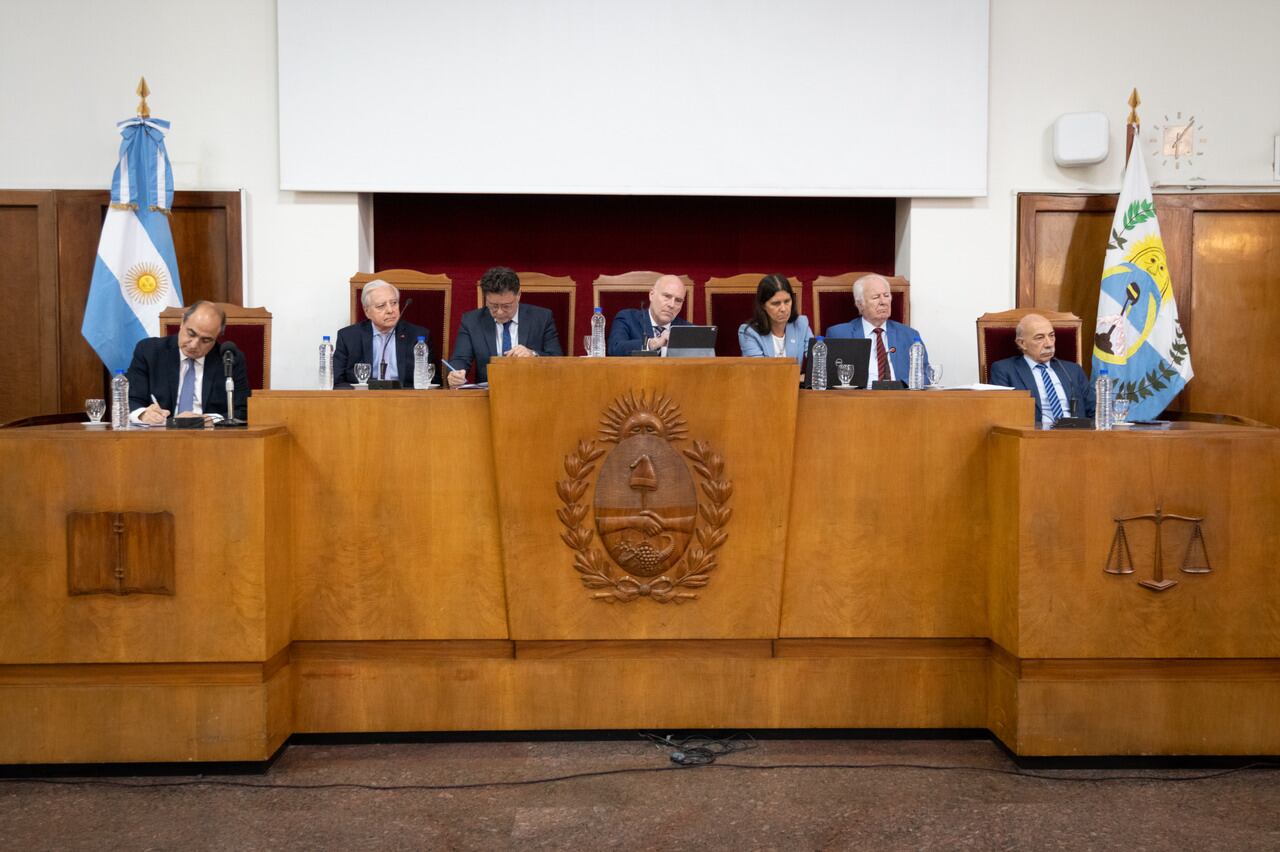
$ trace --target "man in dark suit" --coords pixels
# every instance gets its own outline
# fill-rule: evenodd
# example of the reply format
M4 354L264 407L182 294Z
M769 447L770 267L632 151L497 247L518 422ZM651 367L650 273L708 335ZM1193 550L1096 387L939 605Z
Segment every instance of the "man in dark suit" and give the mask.
M334 353L334 376L336 384L355 384L354 364L370 363L372 379L398 381L405 387L413 387L414 369L413 349L419 336L425 337L429 364L435 364L429 329L401 320L399 290L389 283L376 278L364 285L361 295L361 303L367 317L365 321L341 329L338 333Z
M476 383L488 382L488 364L493 357L522 357L559 356L563 354L556 330L552 312L545 308L520 303L520 282L516 273L508 267L493 267L485 272L479 283L485 306L468 312L462 317L454 349L449 360L452 370L448 375L449 387L457 387L466 383L466 373L473 361L476 366Z
M234 384L233 402L236 419L247 419L247 402L250 391L243 355L229 342L218 344L217 339L225 329L225 314L215 303L198 300L185 310L178 333L167 337L143 339L136 345L128 372L130 422L162 426L172 411L178 417L207 416L215 420L226 418L224 354L230 354Z
M607 356L629 355L638 350L660 350L665 354L671 326L690 324L681 314L686 296L686 288L682 279L674 275L663 275L656 280L649 293L649 306L647 310L633 309L622 309L615 317L607 339Z
M852 285L853 298L861 316L851 321L830 327L825 335L829 338L868 339L872 341L868 376L870 381L898 380L906 383L909 378L909 349L919 335L915 329L891 319L892 296L889 281L881 275L869 274L858 278ZM924 355L925 380L928 380L928 356L926 348Z
M1030 391L1035 401L1035 422L1048 426L1065 416L1081 415L1092 418L1095 408L1094 391L1080 366L1070 361L1063 361L1054 357L1056 344L1055 333L1050 322L1039 314L1027 314L1017 324L1015 341L1022 354L1000 360L991 366L990 383Z

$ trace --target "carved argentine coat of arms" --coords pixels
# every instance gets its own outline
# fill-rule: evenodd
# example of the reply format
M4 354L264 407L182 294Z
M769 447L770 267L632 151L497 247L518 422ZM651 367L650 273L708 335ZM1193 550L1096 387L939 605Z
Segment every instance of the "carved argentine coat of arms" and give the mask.
M561 538L575 553L573 566L593 599L609 602L630 602L641 596L662 603L682 603L698 597L690 590L705 587L717 565L716 551L726 542L733 483L723 477L724 460L703 441L693 441L690 447L679 448L687 438L686 424L677 406L665 396L629 393L613 401L602 414L599 440L579 441L576 450L565 457L566 478L555 485L563 506L556 513L564 527ZM597 471L593 499L588 497L592 473ZM593 510L594 524L588 521L588 500ZM604 552L593 543L597 533Z

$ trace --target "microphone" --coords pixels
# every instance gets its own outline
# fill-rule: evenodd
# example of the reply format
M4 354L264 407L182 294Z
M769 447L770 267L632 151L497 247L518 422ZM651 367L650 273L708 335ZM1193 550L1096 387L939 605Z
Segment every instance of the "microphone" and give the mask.
M226 408L227 413L224 419L215 424L218 427L246 427L248 422L235 418L234 395L235 383L233 371L236 356L240 354L238 348L233 342L228 340L221 343L221 354L225 378Z
M406 301L401 311L400 317L395 325L384 341L382 347L379 357L380 366L379 370L379 379L385 381L387 365L385 358L386 349L392 339L396 336L396 332L403 321L404 313L413 304L413 298L409 297Z

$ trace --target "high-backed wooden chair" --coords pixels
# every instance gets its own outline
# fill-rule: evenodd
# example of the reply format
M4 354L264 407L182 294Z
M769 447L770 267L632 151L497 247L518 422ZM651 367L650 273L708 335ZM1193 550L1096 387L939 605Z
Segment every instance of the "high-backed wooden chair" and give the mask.
M741 354L737 328L743 323L750 321L754 314L755 295L760 282L768 273L743 273L725 278L711 277L703 286L705 305L706 324L717 326L716 351L717 356L737 356ZM798 313L803 313L803 283L794 277L787 277L795 294L796 309Z
M852 297L852 285L857 278L870 273L864 272L850 272L834 276L817 276L812 285L813 302L811 318L814 334L826 335L828 327L853 320L860 315ZM907 279L900 276L883 276L889 281L892 301L890 319L910 325L910 285Z
M647 295L656 280L666 273L650 271L635 271L617 275L601 275L592 283L594 307L601 307L607 322L611 324L619 311L625 308L647 309L648 305ZM692 279L685 274L678 276L686 285L686 295L684 315L689 322L693 321L694 286Z
M1038 308L1018 308L1006 311L987 313L976 320L980 382L989 382L990 366L998 360L1020 354L1015 342L1017 324L1026 315L1036 313L1045 317L1054 328L1056 342L1055 356L1084 366L1081 328L1082 320L1074 314Z
M583 354L574 352L582 346L579 340L575 347L576 313L576 282L570 277L557 277L538 272L516 272L520 282L520 297L522 302L551 310L564 355ZM476 283L477 307L484 307L483 293Z
M221 339L233 342L244 354L250 387L254 390L270 389L271 339L272 314L262 307L245 307L221 302L217 305L226 313L226 329ZM177 333L180 329L184 307L168 307L159 314L161 337Z
M402 318L427 329L431 332L433 344L442 358L448 358L450 349L449 324L452 290L452 281L447 275L430 274L408 269L391 269L370 273L356 273L350 280L350 293L351 323L355 324L366 319L361 302L361 295L365 284L378 278L396 287L400 292ZM411 297L414 302L405 307Z

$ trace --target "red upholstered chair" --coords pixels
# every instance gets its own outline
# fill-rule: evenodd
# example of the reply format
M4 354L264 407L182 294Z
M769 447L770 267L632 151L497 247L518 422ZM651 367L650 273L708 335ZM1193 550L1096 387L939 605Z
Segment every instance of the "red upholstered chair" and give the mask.
M1071 360L1083 367L1083 344L1081 332L1082 320L1074 314L1038 308L1019 308L1000 312L987 313L976 320L980 382L989 382L990 366L997 361L1020 354L1015 342L1017 323L1026 315L1036 313L1045 317L1054 328L1056 341L1056 357L1065 360Z
M710 278L704 286L706 324L717 326L716 351L717 356L739 356L741 352L738 336L738 328L742 323L750 321L754 314L755 295L760 282L769 273L745 273L725 278ZM797 278L788 277L795 295L797 313L803 313L803 285Z
M574 351L581 348L581 340L575 343L576 317L576 284L571 277L557 277L538 272L516 272L520 282L520 294L521 302L551 310L563 352L567 355L584 354ZM477 307L484 307L483 293L477 283Z
M853 302L852 283L867 272L850 272L835 276L818 276L812 285L813 303L812 323L815 335L820 334L825 335L831 326L849 321L861 315ZM889 281L892 301L890 319L910 325L910 285L906 278L898 276L883 276Z
M442 358L448 358L450 349L448 324L453 282L447 275L429 274L407 269L390 269L371 273L358 273L350 279L352 324L364 321L366 317L360 300L364 285L372 280L379 279L395 286L401 293L400 299L403 319L427 329L431 332L433 343ZM413 301L406 311L405 305L411 297Z
M249 382L251 390L270 389L271 332L272 316L264 307L245 307L224 303L216 303L226 313L226 327L221 339L233 342L244 354ZM184 307L171 307L164 310L159 314L161 337L177 333L181 325Z
M648 294L657 279L668 273L649 271L634 271L617 275L602 275L596 278L592 285L594 306L601 308L610 326L618 312L626 308L648 309ZM677 276L686 284L685 317L689 322L693 322L694 283L686 274Z

